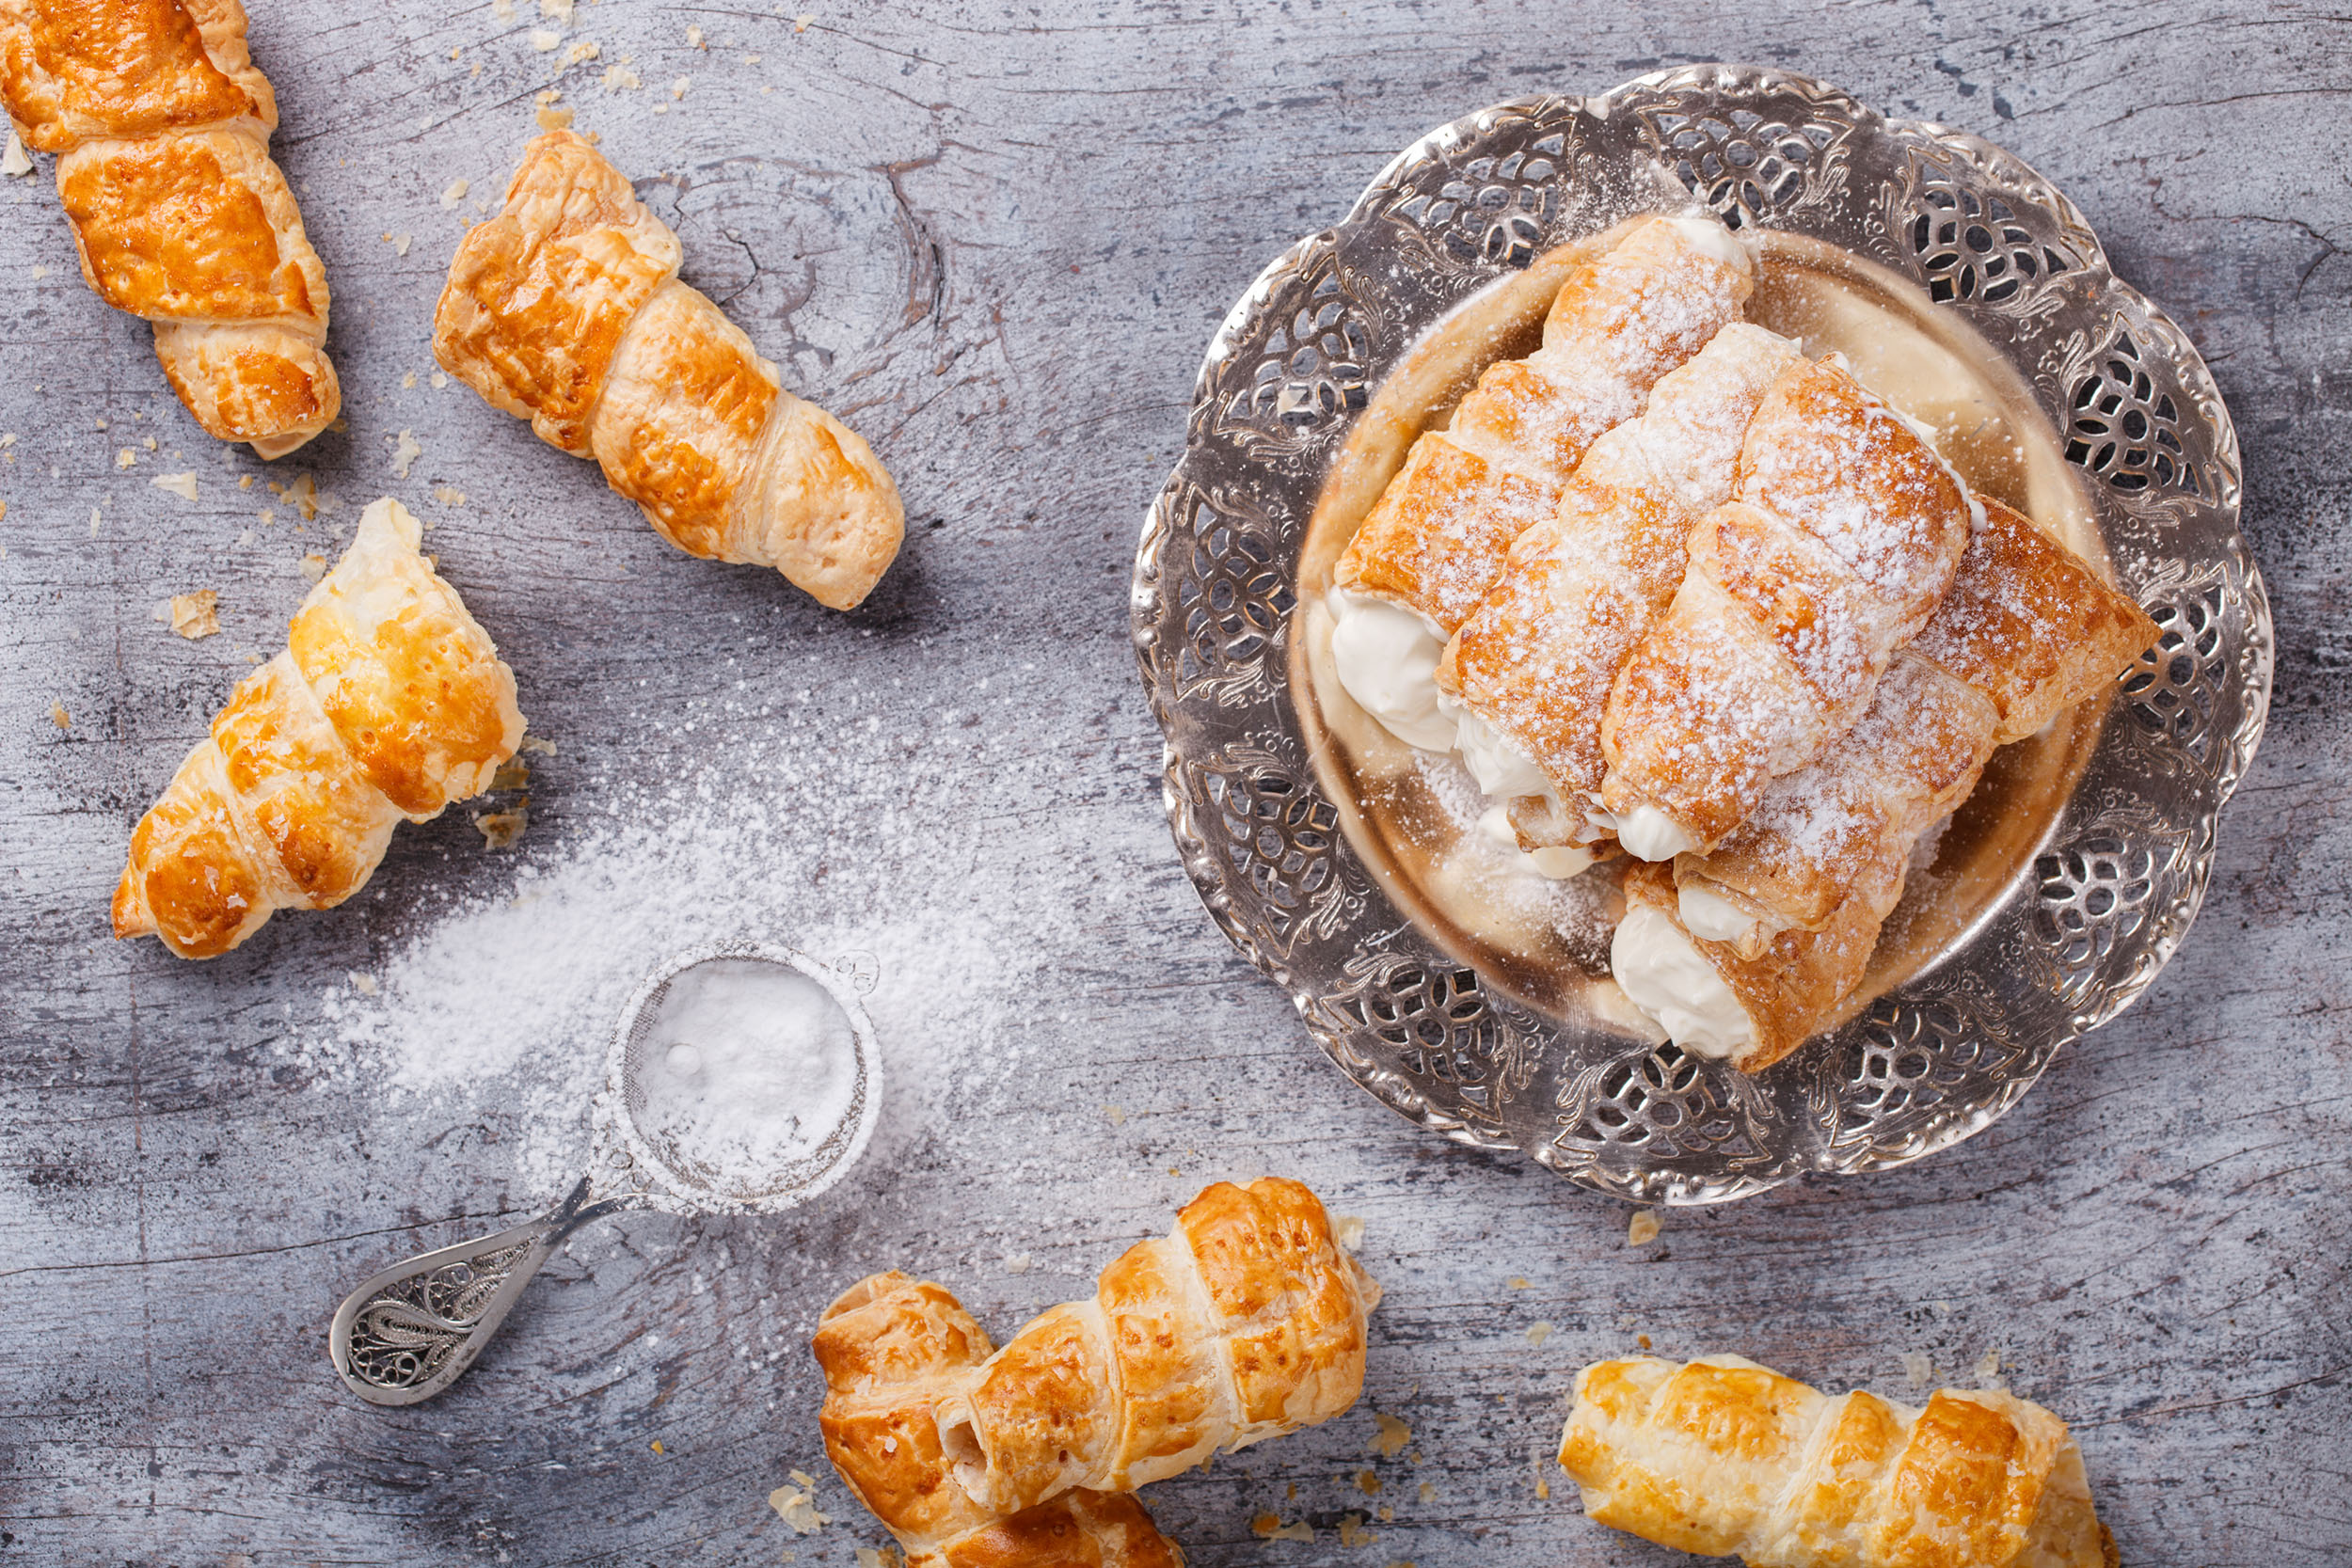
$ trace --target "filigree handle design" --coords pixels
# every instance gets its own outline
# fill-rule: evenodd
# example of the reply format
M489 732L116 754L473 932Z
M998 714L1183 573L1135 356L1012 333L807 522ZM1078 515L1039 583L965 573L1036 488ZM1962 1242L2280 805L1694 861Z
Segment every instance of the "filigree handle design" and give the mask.
M584 1178L553 1212L538 1220L481 1239L422 1254L370 1278L342 1301L330 1326L329 1356L348 1386L372 1403L389 1406L416 1404L449 1388L478 1357L549 1253L581 1223L626 1205L623 1199L593 1201L590 1181Z

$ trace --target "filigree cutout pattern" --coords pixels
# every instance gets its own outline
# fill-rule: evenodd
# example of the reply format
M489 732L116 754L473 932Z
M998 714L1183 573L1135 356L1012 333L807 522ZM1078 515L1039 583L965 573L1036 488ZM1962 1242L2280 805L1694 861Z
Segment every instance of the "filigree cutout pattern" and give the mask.
M1288 572L1281 563L1278 532L1264 516L1231 499L1220 500L1192 489L1180 503L1188 513L1182 531L1191 541L1170 592L1184 623L1172 674L1181 696L1232 707L1269 689L1286 626L1296 601Z
M1780 75L1766 91L1727 92L1724 68L1696 67L1665 75L1630 95L1654 155L1690 193L1735 230L1826 208L1847 194L1846 143L1855 126L1859 105L1835 89Z
M2143 600L2143 606L2163 635L2121 679L2126 710L2145 733L2164 737L2206 770L2216 766L2216 722L2229 672L2223 609L2226 584L2217 570Z
M2151 490L2182 490L2210 499L2210 488L2197 465L2187 460L2179 428L2181 413L2169 389L2159 385L2132 333L2122 326L2072 388L2066 433L2066 458L2127 495Z
M1889 1142L1927 1131L1941 1115L1964 1107L1971 1086L1985 1076L2007 1072L2027 1053L1996 1026L1997 1009L1983 996L1940 996L1915 1000L1882 998L1844 1037L1835 1069L1840 1081L1834 1101L1836 1113L1833 1142Z
M2037 905L2033 919L2034 930L2054 949L2060 971L2072 976L2090 971L2142 923L2164 860L2164 847L2137 840L2115 828L2104 827L2035 862Z
M1910 242L1931 297L1937 302L1976 301L1995 307L2010 303L2046 278L2068 270L2068 263L2049 246L2037 245L2032 234L2020 225L2017 212L2003 198L1940 182L1923 186L1917 197L1923 206L1911 220Z
M531 1250L527 1242L482 1254L395 1283L360 1309L351 1329L350 1363L356 1375L377 1386L389 1389L413 1388L437 1374L466 1343L515 1266Z
M1740 1158L1763 1152L1759 1121L1771 1118L1771 1108L1740 1075L1710 1067L1669 1043L1587 1068L1562 1088L1557 1145L1583 1143L1640 1148L1656 1157L1707 1153Z
M1471 1115L1492 1117L1502 1101L1525 1089L1534 1066L1532 1041L1493 1008L1474 970L1438 960L1391 954L1359 957L1345 967L1350 984L1318 1001L1318 1012L1363 1039L1381 1042L1397 1069L1425 1093L1440 1086L1453 1090Z
M1190 770L1189 784L1200 826L1215 834L1213 851L1250 895L1254 912L1277 954L1286 955L1304 939L1328 936L1361 907L1362 894L1343 872L1337 859L1338 819L1336 809L1267 750L1239 746L1221 758L1205 761Z
M1462 260L1495 267L1523 268L1534 259L1561 205L1558 178L1567 139L1563 132L1538 139L1532 146L1499 156L1474 156L1445 171L1451 176L1432 189L1417 189L1388 205L1384 215L1420 230Z

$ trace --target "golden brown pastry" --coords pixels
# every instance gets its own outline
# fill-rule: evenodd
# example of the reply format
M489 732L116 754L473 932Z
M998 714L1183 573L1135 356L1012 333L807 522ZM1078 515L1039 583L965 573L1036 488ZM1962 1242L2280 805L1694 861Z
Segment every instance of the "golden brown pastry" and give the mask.
M1094 1298L1050 1308L934 1402L942 1446L963 1490L992 1509L1012 1513L1077 1487L1123 1492L1189 1468L1213 1455L1326 1420L1353 1405L1363 1378L1367 1316L1378 1300L1378 1287L1335 1242L1320 1201L1297 1181L1265 1178L1242 1187L1221 1182L1209 1187L1181 1212L1171 1236L1137 1243L1103 1272Z
M1864 721L1820 763L1776 782L1756 812L1708 856L1683 855L1675 863L1686 916L1708 896L1730 907L1699 916L1707 934L1750 941L1721 923L1744 917L1761 927L1756 936L1790 927L1820 929L1840 903L1859 896L1883 916L1894 909L1914 847L1971 791L1994 749L2040 731L2058 711L2095 695L2160 634L2143 611L2024 515L1987 500L1987 523L1972 539L1954 585L1919 638L1899 655Z
M1737 1356L1715 1355L1678 1365L1650 1357L1601 1362L1581 1370L1558 1455L1594 1521L1701 1557L1738 1554L1753 1568L2116 1568L2118 1554L2093 1509L2079 1451L2064 1424L2045 1409L2000 1391L1938 1389L1919 1410L1858 1391L1834 1398Z
M385 498L367 507L350 548L307 597L292 622L289 647L243 682L132 836L127 865L112 902L116 936L156 935L181 958L213 958L238 945L280 908L330 909L365 885L400 818L421 821L484 789L524 737L513 674L456 594L419 553L420 525L398 502Z
M1448 645L1436 673L1437 685L1458 705L1456 745L1487 793L1515 797L1511 812L1523 848L1598 845L1610 832L1587 820L1606 773L1599 735L1613 682L1628 655L1671 602L1684 576L1686 539L1698 518L1731 498L1744 434L1767 389L1803 356L1794 343L1756 325L1727 324L1697 355L1659 380L1643 413L1601 436L1579 466L1552 516L1529 529L1514 543L1501 577Z
M1075 1489L1008 1517L971 1497L950 1475L931 1410L935 1400L993 1353L988 1336L945 1288L892 1272L863 1279L827 1307L812 1345L829 1388L819 1419L828 1455L850 1490L899 1541L911 1568L1182 1568L1182 1553L1160 1534L1141 1506L1127 1496Z
M1329 603L1335 619L1334 654L1340 679L1358 703L1406 743L1440 751L1453 745L1452 724L1436 713L1431 672L1448 638L1477 607L1502 570L1507 551L1520 532L1552 516L1567 479L1601 434L1639 413L1653 386L1735 319L1753 288L1753 262L1744 245L1709 215L1637 223L1613 247L1577 265L1554 298L1536 354L1490 366L1442 430L1422 433L1334 566Z
M1771 781L1808 765L1860 719L1894 654L1922 629L1952 581L1970 534L1974 501L1925 437L1869 395L1834 360L1789 370L1765 397L1742 446L1738 499L1706 516L1689 539L1689 569L1665 616L1638 644L1618 676L1601 735L1610 768L1601 797L1627 851L1648 860L1713 847L1754 810Z
M895 557L903 534L903 512L896 485L865 441L829 414L782 389L777 371L706 295L677 280L678 238L636 198L628 180L580 136L564 130L532 141L507 191L501 214L471 230L457 250L437 311L434 350L439 363L499 408L526 419L549 445L597 461L611 486L639 505L662 537L693 556L771 566L826 606L846 610L863 601Z
M340 407L340 384L324 350L329 301L324 268L307 238L294 198L267 150L278 115L271 86L248 57L240 0L0 0L0 95L27 147L58 154L56 180L87 283L107 304L153 323L157 356L173 388L207 432L275 459L299 447L333 421Z
M2021 513L1986 501L1986 524L1973 534L1954 585L1921 635L1896 657L1863 720L1819 762L1772 784L1756 811L1709 855L1682 854L1670 874L1627 873L1628 914L1613 942L1612 970L1621 989L1686 1049L1757 1071L1793 1050L1825 1022L1862 978L1880 929L1899 900L1916 845L1974 789L1995 748L2038 731L2060 710L2093 696L2158 635L2139 608Z

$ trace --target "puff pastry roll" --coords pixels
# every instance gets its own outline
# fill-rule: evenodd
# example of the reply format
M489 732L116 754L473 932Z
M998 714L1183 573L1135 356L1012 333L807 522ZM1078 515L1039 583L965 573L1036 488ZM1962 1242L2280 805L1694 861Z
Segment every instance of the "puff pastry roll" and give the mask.
M1062 1305L1041 1314L934 1405L943 1446L964 1490L992 1509L1010 1513L1079 1487L1123 1492L1192 1467L1211 1456L1326 1420L1352 1406L1361 1387L1369 1315L1379 1288L1334 1241L1323 1206L1297 1181L1265 1178L1246 1186L1215 1183L1181 1212L1171 1236L1137 1243L1103 1272L1094 1299Z
M1759 808L1711 854L1677 856L1671 878L1628 878L1629 914L1613 944L1612 967L1621 988L1685 1047L1755 1071L1792 1051L1820 1026L1861 978L1879 931L1901 896L1912 857L1924 833L1969 795L1995 748L2038 731L2060 710L2095 695L2159 635L2143 611L2021 513L1986 501L1986 526L1972 538L1954 586L1921 636L1897 657L1863 721L1820 762L1774 783Z
M1647 220L1632 228L1612 249L1577 266L1553 300L1536 354L1491 366L1457 407L1446 430L1423 433L1336 563L1328 603L1335 617L1334 657L1342 683L1362 706L1407 743L1440 751L1453 745L1450 722L1436 712L1432 671L1447 639L1476 608L1502 571L1508 549L1521 532L1551 516L1569 476L1600 435L1639 412L1652 387L1737 317L1753 287L1753 262L1742 242L1711 216Z
M902 1544L908 1568L1181 1568L1183 1554L1160 1534L1141 1506L1126 1495L1073 1490L1008 1517L972 1498L952 1478L932 1414L933 1401L993 1353L990 1338L946 1289L893 1272L861 1280L825 1309L812 1345L829 1389L818 1419L828 1454L848 1486Z
M849 610L864 599L894 559L903 536L903 511L895 483L865 441L827 412L783 390L777 370L706 295L676 279L682 253L676 235L636 198L629 181L580 135L563 130L531 142L496 217L470 230L455 255L436 315L434 351L438 363L499 408L525 419L548 444L597 462L612 487L639 505L658 531L676 547L704 558L770 566L831 609Z
M384 498L367 507L350 548L307 597L292 622L289 646L243 682L132 836L126 868L112 900L112 927L117 937L158 936L180 958L212 958L237 946L280 908L328 909L358 891L374 870L399 819L424 820L484 789L524 737L513 674L457 595L420 554L420 524L397 501Z
M1600 1362L1581 1370L1558 1455L1594 1521L1696 1556L1740 1555L1752 1568L2116 1568L2119 1554L2095 1514L2079 1450L2064 1424L2044 1408L2000 1391L1939 1389L1918 1409L1859 1391L1833 1397L1737 1356L1713 1355L1678 1365L1649 1357Z
M1905 420L1872 399L1836 361L1828 359L1789 370L1768 393L1743 441L1737 499L1704 517L1690 538L1688 572L1665 616L1639 643L1617 678L1601 736L1610 768L1601 796L1628 852L1652 861L1712 847L1755 809L1771 780L1804 768L1859 720L1894 653L1919 632L1951 583L1979 509L1931 444Z
M56 180L87 284L109 305L152 323L158 357L174 390L207 432L275 459L299 447L334 420L340 406L339 381L324 351L329 299L324 268L307 238L295 200L267 148L278 119L273 90L246 52L246 16L237 0L0 0L0 95L27 147L58 154Z
M1616 674L1632 649L1670 604L1685 574L1685 541L1698 518L1731 499L1743 436L1768 388L1803 358L1797 345L1759 326L1733 322L1692 358L1659 380L1643 414L1613 428L1596 442L1571 479L1553 515L1524 531L1512 546L1501 578L1449 643L1435 676L1457 724L1457 746L1486 793L1515 798L1510 812L1523 848L1592 845L1609 832L1586 819L1607 774L1599 733Z

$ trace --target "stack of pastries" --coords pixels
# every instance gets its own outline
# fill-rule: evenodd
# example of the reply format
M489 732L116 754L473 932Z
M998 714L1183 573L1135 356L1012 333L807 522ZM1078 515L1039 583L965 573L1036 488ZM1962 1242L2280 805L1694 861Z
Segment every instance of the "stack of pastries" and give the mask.
M906 1550L908 1568L969 1568L1017 1563L1100 1563L1105 1568L1172 1568L1183 1560L1128 1492L1236 1449L1328 1419L1351 1407L1362 1386L1368 1320L1380 1288L1337 1243L1321 1202L1301 1183L1273 1178L1209 1186L1180 1212L1173 1234L1136 1243L1102 1273L1093 1298L1048 1308L999 1349L945 1288L889 1272L861 1280L825 1310L812 1346L829 1389L819 1418L828 1454L845 1481Z
M1759 1071L1816 1033L1856 988L1923 836L1966 799L1995 748L2033 733L2114 679L2158 634L2137 607L2032 519L1973 492L1939 453L1932 433L1876 399L1835 355L1809 360L1799 345L1741 319L1756 276L1746 243L1708 216L1644 219L1573 270L1548 316L1538 353L1488 370L1443 430L1422 435L1332 570L1333 665L1349 696L1409 746L1458 752L1534 870L1557 878L1621 861L1627 911L1612 942L1612 972L1629 1000L1684 1048Z

